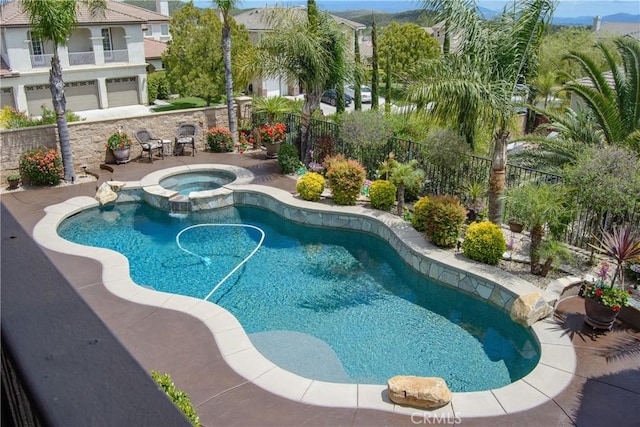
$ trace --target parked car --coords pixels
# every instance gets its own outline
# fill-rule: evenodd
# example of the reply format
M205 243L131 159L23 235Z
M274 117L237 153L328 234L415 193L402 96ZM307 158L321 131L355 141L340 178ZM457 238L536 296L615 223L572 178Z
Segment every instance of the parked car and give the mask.
M371 103L372 101L372 95L371 90L368 86L362 85L361 86L361 102L364 103ZM355 98L355 86L353 85L349 85L345 86L345 93L349 95L353 98Z
M337 93L335 89L327 89L323 94L321 98L321 102L329 104L332 106L336 106L337 102ZM350 106L350 105L352 101L352 97L345 93L345 106Z

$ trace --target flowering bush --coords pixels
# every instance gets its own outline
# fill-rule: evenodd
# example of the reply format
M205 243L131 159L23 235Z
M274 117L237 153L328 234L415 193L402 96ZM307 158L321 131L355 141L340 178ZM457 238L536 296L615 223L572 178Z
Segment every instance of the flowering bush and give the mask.
M237 148L239 152L243 152L248 149L249 145L253 146L254 142L254 138L250 135L249 135L245 132L240 132L239 135L238 141Z
M281 123L277 123L273 125L267 124L260 127L259 132L260 139L262 143L280 143L284 141L286 130L286 126Z
M474 222L470 224L467 230L465 238L461 246L465 255L471 259L492 265L497 265L502 258L502 256L507 246L500 226L488 221ZM513 248L513 241L510 246Z
M110 136L107 141L105 147L112 150L120 150L125 149L130 147L132 143L131 137L126 133L119 130Z
M603 262L600 266L598 277L595 282L586 284L583 291L583 296L586 298L590 298L605 306L617 311L618 311L623 307L628 305L628 299L631 291L626 291L620 288L607 285L609 265L607 262Z
M328 162L330 166L327 171L327 177L332 194L334 202L339 205L355 205L358 196L365 181L366 176L366 172L363 166L355 160L344 160L344 157L339 158L336 156Z
M45 147L39 147L26 152L20 156L19 165L22 174L31 184L38 185L55 185L59 183L63 173L63 168L60 156L55 149L49 149Z
M221 127L213 127L208 129L206 133L206 138L208 146L211 151L219 153L232 152L234 148L233 143L232 135L229 129Z

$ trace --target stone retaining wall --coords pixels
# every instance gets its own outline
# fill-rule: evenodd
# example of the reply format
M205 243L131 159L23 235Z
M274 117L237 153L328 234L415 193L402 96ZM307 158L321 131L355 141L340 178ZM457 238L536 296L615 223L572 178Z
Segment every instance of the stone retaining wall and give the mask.
M206 146L204 131L214 126L228 127L228 117L226 105L202 108L155 113L148 115L99 121L84 121L68 123L74 164L76 174L82 173L81 165L85 164L90 169L97 169L101 163L111 162L112 158L104 146L109 136L119 128L133 136L134 132L141 129L148 129L155 137L173 140L179 124L194 123L199 127L196 144L197 150L204 150ZM19 172L19 158L22 153L39 146L44 146L59 149L59 145L56 124L26 128L0 131L0 185L4 184L8 175ZM250 119L251 109L251 97L236 98L236 114L239 124ZM140 146L135 141L132 147L131 159L136 158L141 152Z

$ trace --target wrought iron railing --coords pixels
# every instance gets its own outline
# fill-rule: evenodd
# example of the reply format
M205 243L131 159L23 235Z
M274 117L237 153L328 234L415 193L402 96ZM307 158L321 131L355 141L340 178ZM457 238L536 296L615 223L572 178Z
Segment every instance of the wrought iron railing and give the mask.
M365 167L369 178L373 178L381 163L392 153L395 159L401 162L417 159L425 174L425 182L423 188L424 194L446 194L462 196L465 192L465 186L472 182L484 183L487 187L491 173L491 159L482 156L470 155L466 160L455 166L439 167L429 163L425 156L424 143L393 137L384 145L364 150L351 146L341 138L339 124L316 119L311 119L310 149L316 151L320 148L323 139L331 138L335 152L357 160ZM617 217L608 213L600 215L578 201L576 218L568 225L564 238L566 243L583 248L590 248L589 243L593 243L593 235L600 235L601 229L610 230L614 224L630 223L636 230L640 230L640 205L623 215ZM506 172L506 180L507 188L524 184L529 182L561 184L563 176L507 163ZM277 117L279 122L287 123L289 135L288 142L295 143L300 136L300 116L296 114L283 114ZM266 115L254 113L253 120L254 124L259 124L265 121ZM504 211L508 213L508 199Z

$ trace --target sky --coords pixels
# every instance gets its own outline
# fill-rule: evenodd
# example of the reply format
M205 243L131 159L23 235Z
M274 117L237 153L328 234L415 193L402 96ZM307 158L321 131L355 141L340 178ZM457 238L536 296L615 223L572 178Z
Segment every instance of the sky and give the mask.
M622 1L610 0L560 0L555 13L555 17L594 16L599 15L604 16L619 13L640 14L640 0L626 0ZM374 0L316 0L322 10L336 10L371 9L389 12L396 12L420 8L420 1ZM286 5L306 4L306 1L298 0L277 1L273 0L243 0L239 2L239 8L253 8L271 6L275 4ZM503 6L511 1L487 1L479 0L480 5L496 11L502 10ZM206 0L194 0L198 6L208 7L214 2Z

